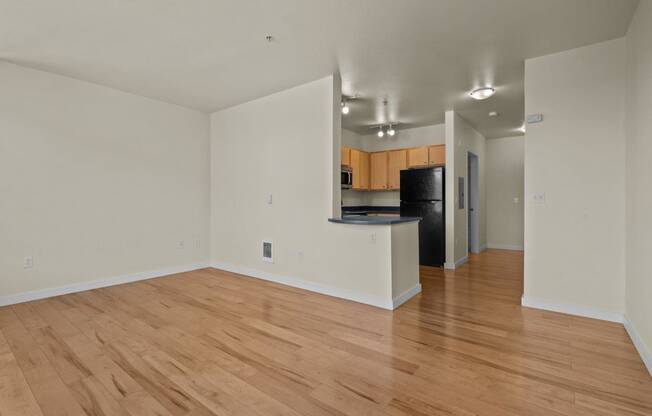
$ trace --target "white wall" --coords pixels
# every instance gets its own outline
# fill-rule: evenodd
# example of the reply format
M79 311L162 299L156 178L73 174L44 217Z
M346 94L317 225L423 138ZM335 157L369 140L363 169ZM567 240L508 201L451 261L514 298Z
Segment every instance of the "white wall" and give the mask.
M650 216L652 209L652 196L650 182L652 175L652 134L649 126L652 121L652 41L652 1L641 1L627 35L628 92L627 97L627 160L626 178L627 184L626 251L627 255L626 280L626 316L631 326L638 335L638 349L647 361L648 368L652 374L652 276L648 254L652 252L652 220Z
M488 248L523 250L524 228L524 136L519 136L486 140L486 165L487 243Z
M331 189L334 184L339 188L339 173L335 180L331 175L334 159L339 169L339 134L334 138L337 128L333 117L339 117L339 108L333 108L334 99L339 106L338 82L331 77L322 79L215 113L211 117L211 191L212 195L211 256L216 267L237 270L258 276L272 276L291 279L313 287L329 288L358 297L381 299L391 295L391 234L389 226L371 226L328 223L333 200ZM275 263L266 263L261 260L261 244L264 239L272 240L275 248ZM268 204L269 194L273 194L273 204Z
M345 129L342 129L341 138L341 142L343 147L349 147L364 150L364 143L362 139L364 136L360 135L353 131Z
M479 210L478 215L480 248L486 247L486 155L486 139L461 117L453 111L448 111L445 116L446 124L445 132L446 138L446 261L446 267L451 268L463 261L468 256L468 180L467 176L468 166L468 153L471 152L479 157ZM459 187L458 182L458 177L464 177L465 194L464 209L459 209L458 192Z
M76 284L130 274L188 267L208 261L209 180L209 118L202 113L92 84L0 62L0 231L0 302L9 295ZM33 255L34 268L23 269L23 259ZM184 241L184 249L177 248L179 241Z
M342 131L342 145L371 152L443 144L445 144L445 128L444 124L435 125L398 130L394 138L386 135L382 138L377 137L375 132L363 135L344 129ZM359 206L363 205L374 206L400 206L400 191L367 191L343 190L342 197L344 206Z
M565 305L567 310L587 311L602 318L618 318L624 312L625 227L625 43L623 38L556 54L527 60L525 67L525 114L543 113L543 123L528 125L525 143L525 305ZM534 203L534 193L545 193L545 203Z

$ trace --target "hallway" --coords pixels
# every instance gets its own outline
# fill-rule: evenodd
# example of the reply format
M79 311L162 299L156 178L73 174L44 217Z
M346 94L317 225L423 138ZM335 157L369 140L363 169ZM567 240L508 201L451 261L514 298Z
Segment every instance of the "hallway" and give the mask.
M422 267L421 273L423 292L420 298L406 304L399 314L417 316L422 329L440 336L435 349L447 363L439 374L444 379L451 378L463 385L483 386L475 397L498 406L505 406L520 414L554 414L605 415L652 415L652 380L622 325L546 311L521 307L520 303L523 290L523 253L515 251L488 250L478 254L471 254L469 262L456 270ZM549 411L536 412L541 407Z

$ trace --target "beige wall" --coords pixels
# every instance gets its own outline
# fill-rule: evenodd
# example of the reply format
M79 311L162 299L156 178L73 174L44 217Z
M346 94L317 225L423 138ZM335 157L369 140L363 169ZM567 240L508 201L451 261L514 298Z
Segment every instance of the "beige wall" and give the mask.
M446 122L446 215L446 267L452 268L464 261L468 254L468 231L467 227L468 219L468 153L471 152L478 156L479 162L479 210L478 214L480 249L486 247L486 159L486 139L461 117L453 111L448 111L445 116ZM465 177L465 201L463 209L459 209L458 193L458 177Z
M371 226L328 223L333 199L331 190L334 184L339 188L339 174L336 179L330 175L334 162L339 166L339 136L334 140L334 134L339 131L333 117L339 118L339 108L333 109L333 100L339 105L338 81L329 77L214 113L211 118L212 219L211 226L211 257L215 266L374 304L385 302L392 294L392 254L390 226ZM273 240L275 255L274 264L261 261L262 240ZM268 203L272 194L272 204Z
M624 310L625 236L625 43L624 38L529 60L525 64L525 114L543 113L543 123L528 125L525 141L525 285L524 304L550 307L563 306L565 310L611 319L619 319ZM545 203L536 203L533 199L534 193L545 194Z
M650 214L652 210L652 196L650 182L652 175L652 134L650 128L652 117L652 41L652 1L641 1L627 35L628 96L627 103L627 188L626 249L627 256L626 279L626 317L630 325L638 335L637 346L647 361L648 369L652 372L652 275L650 269L649 255L652 251L652 220Z
M92 84L0 62L0 242L0 302L10 302L15 294L63 287L134 274L181 269L208 263L209 175L209 118L202 113ZM24 257L33 256L34 268L23 269Z
M524 207L523 203L524 189L524 136L518 136L487 140L486 145L486 161L487 239L487 248L523 250L524 228Z

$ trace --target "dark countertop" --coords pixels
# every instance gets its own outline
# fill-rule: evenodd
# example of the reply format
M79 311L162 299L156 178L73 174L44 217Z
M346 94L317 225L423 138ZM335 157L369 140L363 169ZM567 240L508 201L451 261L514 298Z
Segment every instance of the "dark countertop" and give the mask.
M388 225L411 222L418 222L422 218L418 217L384 216L350 215L346 215L340 218L332 218L328 219L329 222L346 224L369 225Z

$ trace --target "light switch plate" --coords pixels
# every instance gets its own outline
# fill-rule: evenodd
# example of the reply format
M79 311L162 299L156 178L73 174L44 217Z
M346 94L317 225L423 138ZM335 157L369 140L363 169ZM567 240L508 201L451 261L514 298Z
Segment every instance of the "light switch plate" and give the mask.
M533 194L533 199L535 203L541 204L545 204L546 198L545 192L537 192Z
M30 269L34 267L34 261L33 257L29 256L28 256L24 258L24 260L23 265L24 269Z

